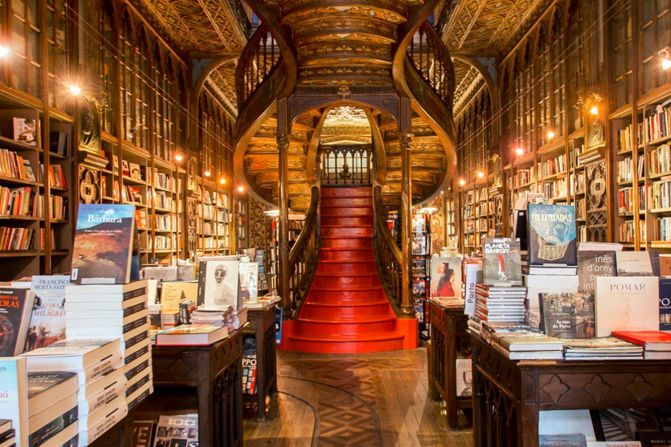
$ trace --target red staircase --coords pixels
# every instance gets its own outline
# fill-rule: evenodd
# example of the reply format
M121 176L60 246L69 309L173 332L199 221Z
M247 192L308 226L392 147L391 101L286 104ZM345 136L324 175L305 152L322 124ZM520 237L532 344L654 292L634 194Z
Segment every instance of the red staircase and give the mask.
M322 241L316 274L297 320L286 322L281 348L288 350L317 353L358 353L388 351L416 347L417 339L417 324L415 319L397 319L386 297L376 269L372 242L373 224L372 192L370 187L345 188L341 187L323 187L321 203L321 229Z

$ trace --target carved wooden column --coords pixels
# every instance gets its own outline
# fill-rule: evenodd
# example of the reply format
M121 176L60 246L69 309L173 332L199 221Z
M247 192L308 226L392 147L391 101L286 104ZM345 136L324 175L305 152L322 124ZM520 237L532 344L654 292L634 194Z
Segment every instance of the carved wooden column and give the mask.
M288 102L287 98L282 98L277 100L277 133L276 133L279 157L279 264L278 269L279 279L278 284L279 294L282 299L283 307L289 312L291 304L289 286L289 277L290 279L289 264L288 221L289 210L288 197L288 161L289 139L288 110Z
M412 291L412 280L411 276L412 268L412 194L411 171L411 149L410 145L412 137L411 130L411 124L412 114L409 98L401 98L400 105L400 118L399 122L402 174L401 197L401 221L402 249L402 279L401 312L404 317L411 318L415 315Z

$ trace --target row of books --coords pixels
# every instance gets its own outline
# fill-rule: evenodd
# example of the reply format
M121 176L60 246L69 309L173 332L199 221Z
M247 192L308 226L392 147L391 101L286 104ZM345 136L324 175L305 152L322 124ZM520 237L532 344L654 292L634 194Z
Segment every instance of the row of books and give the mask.
M0 149L0 176L26 180L35 182L36 178L30 162L29 160L23 157L16 152L6 149Z
M542 191L546 197L551 198L562 198L567 196L568 189L566 179L559 179L547 182L542 184Z
M151 250L155 249L158 250L168 250L172 249L175 245L175 236L155 235L148 238L148 249Z
M38 208L37 203L39 196L34 193L31 187L8 188L0 186L0 216L18 216L37 217L37 212Z
M49 166L48 172L49 186L64 189L68 188L68 183L62 166L58 164L54 164Z
M18 227L0 227L0 250L29 250L32 245L34 233L33 229Z
M623 159L618 161L617 180L620 184L621 183L633 182L633 165L631 157L627 157ZM638 160L638 170L637 174L639 179L644 177L644 168L645 164L643 155L639 155Z
M164 210L168 210L175 211L175 202L169 194L164 191L154 191L153 198L155 208L156 207Z
M664 144L650 150L650 162L649 167L651 175L657 175L671 172L671 148L668 144ZM640 173L638 177L641 177Z
M174 176L160 172L154 167L152 176L153 182L153 186L174 193L176 190L176 181Z
M632 144L631 135L632 127L630 123L629 125L617 130L618 138L617 142L618 146L618 152L626 152L632 150Z
M533 181L533 178L531 169L518 169L513 178L513 188L517 189L518 188L527 185Z
M670 110L671 106L666 103L656 105L654 109L649 111L644 118L642 122L638 123L639 142L651 142L669 136L671 128L670 123L671 114Z
M666 209L671 208L671 180L662 180L653 183L650 186L650 204L652 209ZM639 196L641 197L645 197L645 194Z
M634 223L632 220L627 220L620 223L618 227L619 241L623 243L634 243L635 230ZM643 224L639 226L639 236L640 240L646 240L646 226Z
M540 178L543 178L558 174L566 172L566 159L565 155L561 155L538 163L538 174Z

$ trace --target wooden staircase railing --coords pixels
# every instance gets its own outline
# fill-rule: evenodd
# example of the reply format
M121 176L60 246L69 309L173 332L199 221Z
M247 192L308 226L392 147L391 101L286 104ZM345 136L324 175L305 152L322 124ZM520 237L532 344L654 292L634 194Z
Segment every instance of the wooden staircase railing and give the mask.
M373 188L374 201L373 199L374 211L373 215L374 223L374 227L373 245L378 273L383 285L384 290L389 301L397 316L401 316L401 307L403 303L402 284L402 253L393 238L387 225L387 218L384 205L382 199L381 187L377 185Z
M263 83L270 75L276 67L280 65L281 55L280 48L275 38L268 27L262 22L249 40L242 53L239 59L236 71L236 88L238 109L242 109L244 105L249 98Z
M284 301L284 308L290 318L294 318L298 315L309 290L318 264L321 237L320 232L320 188L314 185L311 190L311 203L306 215L306 219L302 230L289 253L288 271L290 272L289 285L289 291L279 292Z

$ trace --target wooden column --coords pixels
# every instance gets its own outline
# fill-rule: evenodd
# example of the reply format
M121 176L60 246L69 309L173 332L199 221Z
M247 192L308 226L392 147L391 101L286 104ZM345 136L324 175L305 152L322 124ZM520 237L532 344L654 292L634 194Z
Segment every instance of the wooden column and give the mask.
M415 316L412 289L412 280L411 276L412 268L412 193L411 170L411 149L410 145L412 137L411 130L411 126L412 112L409 98L401 98L400 103L400 118L399 123L402 172L401 197L401 221L402 249L402 263L401 267L402 277L401 312L404 317L411 318Z
M278 283L279 293L285 309L289 310L291 305L291 300L289 288L289 279L290 275L289 268L288 219L289 210L288 195L288 161L289 139L288 112L288 102L287 98L281 98L277 100L277 133L276 133L279 157L279 254L279 262L278 269L279 279Z

